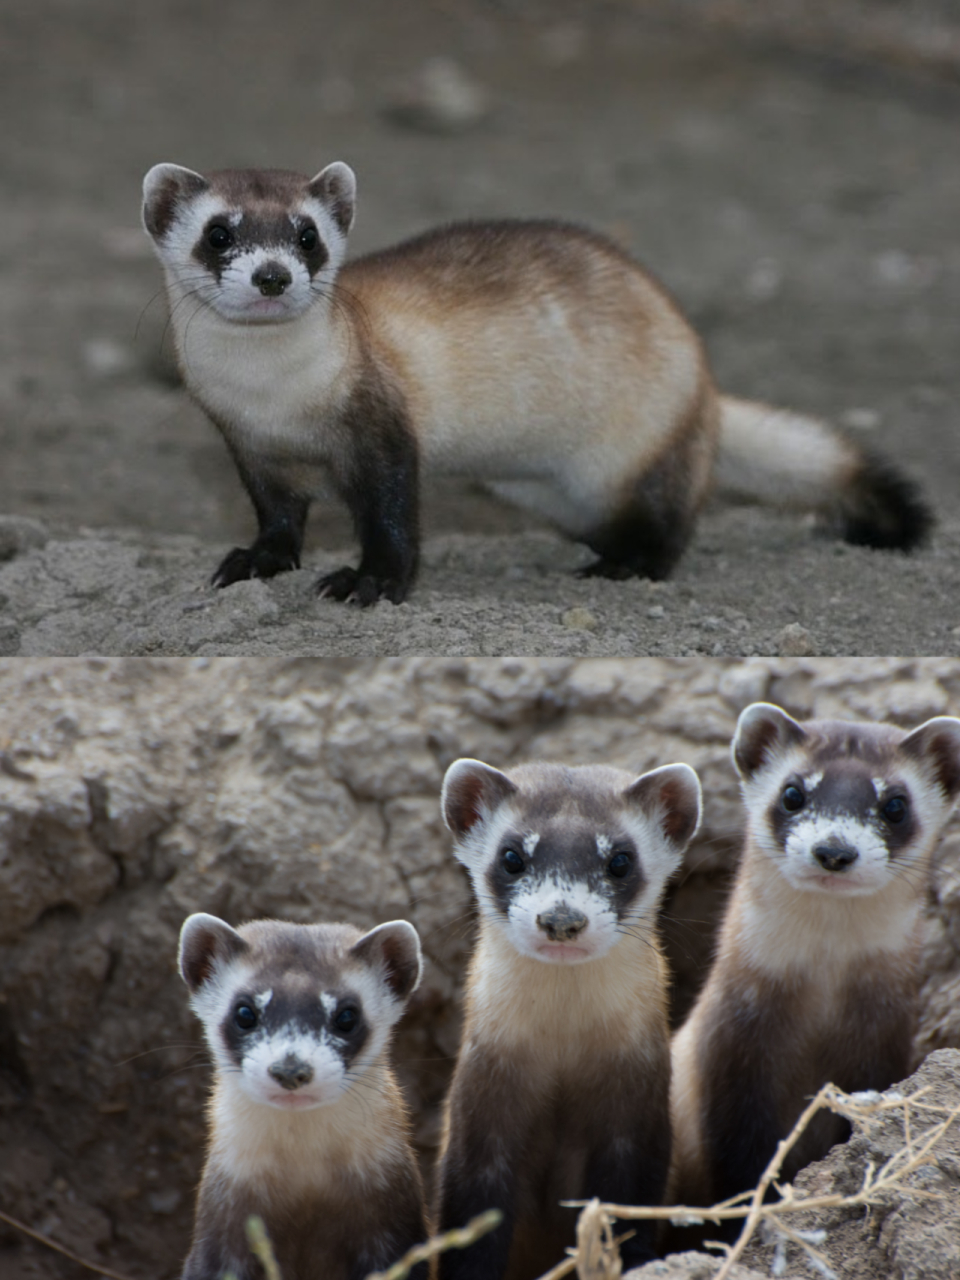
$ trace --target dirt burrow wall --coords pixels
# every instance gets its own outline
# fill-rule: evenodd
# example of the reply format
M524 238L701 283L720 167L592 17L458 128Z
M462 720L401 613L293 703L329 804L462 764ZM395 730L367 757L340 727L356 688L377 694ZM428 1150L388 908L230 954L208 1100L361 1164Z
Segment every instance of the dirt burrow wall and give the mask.
M639 770L681 759L698 769L705 789L705 824L668 899L663 928L676 978L677 1013L687 1006L708 958L712 926L736 857L741 816L728 745L740 709L757 698L775 700L794 714L887 718L909 727L933 715L960 711L960 660L400 660L366 664L318 660L22 660L0 663L0 1208L95 1260L135 1276L174 1277L189 1242L193 1193L202 1159L206 1059L174 965L178 931L186 914L202 908L234 922L269 914L300 921L348 919L362 926L404 916L418 927L428 959L425 979L399 1032L396 1053L426 1160L436 1143L438 1108L458 1043L458 995L473 928L469 895L438 814L438 791L445 767L467 754L503 766L528 758L612 763ZM931 888L919 1054L960 1043L960 831L954 824L943 845ZM69 1277L86 1274L11 1229L0 1228L0 1278Z

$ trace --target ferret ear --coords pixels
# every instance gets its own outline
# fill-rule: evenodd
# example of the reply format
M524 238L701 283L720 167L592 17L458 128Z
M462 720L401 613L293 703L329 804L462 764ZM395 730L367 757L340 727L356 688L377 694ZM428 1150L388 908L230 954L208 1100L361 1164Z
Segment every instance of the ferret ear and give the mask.
M760 702L748 706L740 715L732 744L733 763L742 779L747 780L766 763L774 753L801 743L806 736L804 728L780 708L772 704Z
M143 183L143 204L142 215L144 228L154 240L163 239L174 220L178 205L206 190L209 184L203 176L191 170L169 163L161 163L152 167L145 176Z
M625 790L624 795L629 802L637 805L649 816L659 822L666 838L682 853L699 828L702 805L700 781L696 773L689 765L679 763L661 767L642 775Z
M960 719L953 717L936 717L929 720L908 735L900 744L900 750L925 765L930 771L949 803L954 804L960 795Z
M308 187L310 194L320 200L329 211L341 232L346 236L354 221L356 194L356 179L353 170L343 162L334 162L326 167L310 180Z
M507 799L517 793L517 787L499 770L474 759L464 758L456 761L448 768L444 779L441 796L441 807L446 826L459 838L465 836L477 822L487 818Z
M180 973L191 992L195 992L208 981L217 965L232 960L241 955L248 949L248 945L232 927L214 916L204 913L195 913L188 917L181 929L178 956L178 965Z
M378 971L397 1003L405 1004L419 984L422 972L422 959L420 941L416 929L406 921L398 920L385 923L372 929L350 948L349 954Z

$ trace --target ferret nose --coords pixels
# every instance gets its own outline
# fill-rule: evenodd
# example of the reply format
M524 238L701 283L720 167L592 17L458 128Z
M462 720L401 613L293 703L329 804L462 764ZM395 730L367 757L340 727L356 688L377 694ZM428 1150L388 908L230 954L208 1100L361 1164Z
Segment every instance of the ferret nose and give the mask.
M813 851L814 857L826 871L844 871L858 859L858 850L842 845L817 845Z
M282 295L287 287L292 283L292 276L288 269L278 262L272 261L267 261L258 266L251 276L252 282L264 296L273 297Z
M545 932L550 940L562 942L573 939L584 930L588 922L587 918L581 911L568 907L565 903L537 916L537 926Z
M284 1058L272 1064L268 1069L268 1074L286 1090L293 1091L309 1083L313 1077L313 1068L289 1052Z

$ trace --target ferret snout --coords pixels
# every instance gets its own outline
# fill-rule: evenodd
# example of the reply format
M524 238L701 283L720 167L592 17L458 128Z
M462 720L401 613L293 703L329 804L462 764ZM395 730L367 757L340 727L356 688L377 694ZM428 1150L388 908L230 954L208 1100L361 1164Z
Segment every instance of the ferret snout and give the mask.
M282 295L292 282L292 276L290 271L280 263L274 260L267 260L259 265L252 274L251 279L252 284L266 297L277 297Z
M538 927L545 932L550 940L560 942L572 940L585 929L588 923L588 918L584 913L562 903L550 910L537 915L536 920Z
M284 1057L269 1066L268 1071L270 1077L288 1091L293 1091L313 1081L314 1072L312 1066L296 1056L293 1052L288 1052Z
M857 860L859 855L858 850L847 845L841 844L822 844L814 847L813 854L816 859L825 870L832 872L841 872L846 870Z

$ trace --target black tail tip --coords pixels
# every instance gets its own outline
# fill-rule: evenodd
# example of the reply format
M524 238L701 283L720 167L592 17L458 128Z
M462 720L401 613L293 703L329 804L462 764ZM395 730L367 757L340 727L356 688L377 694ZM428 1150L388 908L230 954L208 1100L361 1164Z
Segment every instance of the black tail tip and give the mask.
M840 511L840 532L844 540L852 544L888 550L912 551L924 545L928 540L935 523L933 512L925 500L918 485L907 477L886 459L872 454L866 454L858 471L843 499Z

